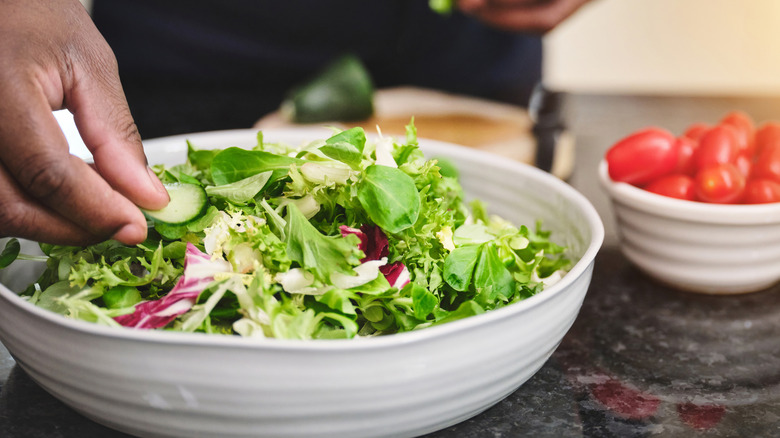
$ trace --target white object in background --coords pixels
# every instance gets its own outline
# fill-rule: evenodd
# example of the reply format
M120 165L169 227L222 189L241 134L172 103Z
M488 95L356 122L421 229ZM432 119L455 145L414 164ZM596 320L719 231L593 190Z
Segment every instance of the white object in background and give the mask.
M780 51L780 2L773 0L658 0L651 1L601 0L588 3L583 9L544 37L544 83L550 88L562 91L596 93L638 93L716 95L754 95L763 96L780 94L780 57L773 55Z
M83 141L75 124L73 116L68 110L56 110L53 113L64 134L69 146L70 153L83 159L88 161L92 161L92 155Z

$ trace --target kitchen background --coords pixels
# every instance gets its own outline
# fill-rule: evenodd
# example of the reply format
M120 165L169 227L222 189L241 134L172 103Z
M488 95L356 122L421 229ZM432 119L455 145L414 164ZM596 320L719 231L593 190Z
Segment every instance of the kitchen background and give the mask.
M758 95L780 95L780 0L593 0L572 17L546 36L544 75L548 86L563 91L593 93ZM81 0L88 8L93 0Z

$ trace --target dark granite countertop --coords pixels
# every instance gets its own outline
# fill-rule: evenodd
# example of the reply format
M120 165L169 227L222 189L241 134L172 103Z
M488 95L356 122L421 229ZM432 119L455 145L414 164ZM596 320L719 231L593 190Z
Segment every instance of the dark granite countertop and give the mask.
M662 126L678 133L693 121L715 122L730 109L743 109L759 121L779 118L780 99L759 98L663 97L575 95L567 97L565 109L570 128L576 137L576 167L569 182L591 200L603 218L607 234L605 245L596 260L592 283L577 320L554 354L539 372L509 397L481 414L456 426L428 435L432 438L457 437L641 437L650 436L765 437L780 436L780 286L747 295L709 296L679 292L657 284L638 271L621 255L607 198L597 185L596 165L611 143L632 131L648 125ZM45 392L18 367L5 350L0 350L0 437L93 438L127 437L82 417Z

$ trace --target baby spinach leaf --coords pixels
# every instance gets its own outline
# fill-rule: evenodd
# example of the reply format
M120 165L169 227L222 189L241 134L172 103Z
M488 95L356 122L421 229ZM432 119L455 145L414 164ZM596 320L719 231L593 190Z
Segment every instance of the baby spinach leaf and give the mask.
M436 310L436 320L433 325L438 325L484 313L485 310L478 304L472 300L461 303L457 309L453 311L446 311L440 308Z
M4 268L10 265L19 255L21 248L19 241L15 238L10 238L7 243L5 247L0 255L0 269Z
M365 131L361 127L357 127L344 131L340 132L326 140L326 144L319 148L325 155L335 160L337 160L349 165L353 169L360 169L360 165L363 158L363 151L366 141Z
M429 314L431 314L438 305L439 302L435 295L425 288L419 285L412 283L408 283L411 285L412 291L413 309L414 317L420 320L425 320Z
M444 264L444 279L454 290L463 292L467 290L472 281L472 275L480 254L481 245L469 245L456 248L446 257Z
M420 195L411 177L399 169L380 165L372 165L367 167L363 178L358 184L358 200L372 221L385 231L389 233L397 233L412 226L418 219L420 208Z
M331 158L342 162L348 165L353 169L359 169L363 156L361 152L352 144L345 142L338 142L324 145L319 148L325 155Z
M484 305L493 307L497 305L496 301L499 299L506 299L514 294L515 288L515 283L511 274L499 258L498 253L494 244L487 244L481 252L474 271L474 283L478 293L476 300Z
M330 145L342 143L346 143L354 146L362 155L366 141L366 137L363 128L356 127L338 133L326 140L326 144Z
M228 184L212 186L207 186L205 190L209 196L215 196L223 198L235 204L243 204L252 199L261 191L271 177L273 172L268 171L259 173Z
M187 155L188 160L195 168L203 170L209 168L213 159L222 149L196 149L192 143L188 139L187 144L188 150Z
M215 185L222 185L232 183L257 174L269 171L273 171L270 181L274 181L286 175L291 165L302 165L306 161L263 151L247 150L236 147L230 147L217 154L211 162L211 174Z

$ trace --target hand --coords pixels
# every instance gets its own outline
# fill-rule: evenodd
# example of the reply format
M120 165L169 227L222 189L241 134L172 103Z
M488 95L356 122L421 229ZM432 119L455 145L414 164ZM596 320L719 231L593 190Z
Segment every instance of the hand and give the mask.
M167 204L168 196L160 182L148 168L140 139L121 87L115 57L78 0L5 0L0 3L0 91L0 236L12 236L59 244L84 244L110 238L129 244L141 242L146 238L146 220L137 206L158 210ZM71 110L82 138L94 157L93 167L69 153L67 142L51 111L62 108Z
M504 30L518 32L544 33L552 29L590 0L458 0L458 6L463 12L474 16L494 27Z

